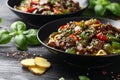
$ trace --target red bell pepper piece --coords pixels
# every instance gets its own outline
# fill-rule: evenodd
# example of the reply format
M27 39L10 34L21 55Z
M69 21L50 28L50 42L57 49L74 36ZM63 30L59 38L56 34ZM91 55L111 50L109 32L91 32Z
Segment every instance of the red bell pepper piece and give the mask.
M31 2L32 5L37 5L39 3L37 2Z
M38 8L31 8L29 9L25 12L31 13L32 12L36 9Z
M71 38L75 41L73 42L77 42L78 40L77 36L73 34L71 34L70 37Z
M55 8L53 8L53 11L56 15L58 12L59 11Z
M63 25L59 28L64 29L66 25Z
M96 24L100 24L102 23L98 20L96 20Z
M96 36L97 38L103 41L107 41L108 39L109 38L102 33L98 33Z
M63 11L64 10L60 9L60 12L63 13Z

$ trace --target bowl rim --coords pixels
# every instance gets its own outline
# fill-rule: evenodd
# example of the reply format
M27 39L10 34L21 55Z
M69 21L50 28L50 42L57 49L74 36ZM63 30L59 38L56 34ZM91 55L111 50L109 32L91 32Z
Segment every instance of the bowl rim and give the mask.
M39 37L40 30L44 28L46 26L59 21L66 19L67 21L67 19L78 18L87 19L92 18L90 17L66 17L68 18L63 18L54 20L47 23L40 27L37 35L37 39L39 40L41 44L47 48L51 49L55 51L56 51L70 55L80 56L93 57L109 57L120 56L120 54L115 54L105 55L99 56L101 55L95 56L97 55L79 55L68 53L64 51L51 47L44 43ZM120 23L120 22L110 19L106 18L96 17L92 17L93 18L100 19L109 20L107 21L112 21Z
M80 10L78 11L73 12L65 14L61 14L51 15L45 15L39 14L27 13L16 9L9 5L9 1L11 0L6 0L6 6L10 9L17 12L24 14L32 15L37 16L62 16L71 15L76 13L81 12L87 8L89 4L89 0L86 0L87 2L86 6ZM81 7L81 6L80 5L80 7Z

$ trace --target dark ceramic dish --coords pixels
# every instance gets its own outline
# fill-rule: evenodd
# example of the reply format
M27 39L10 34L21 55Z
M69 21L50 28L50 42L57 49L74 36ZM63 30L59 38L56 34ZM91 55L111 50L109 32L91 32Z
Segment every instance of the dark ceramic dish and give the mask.
M19 10L17 10L13 8L15 5L19 5L22 0L7 0L7 3L6 3L9 9L11 10L17 15L25 21L34 26L33 28L39 28L39 27L47 22L52 21L50 20L55 20L55 19L67 17L76 16L80 16L82 14L83 10L85 10L87 8L88 4L88 0L75 0L77 1L81 4L79 5L83 8L79 11L67 14L57 15L47 15L35 14L22 12Z
M56 20L48 23L44 25L39 29L38 38L42 45L46 47L51 53L54 53L65 60L69 63L80 66L94 67L98 66L102 66L110 64L115 62L119 60L117 59L120 58L120 55L114 55L100 56L96 56L84 55L80 55L70 54L65 52L51 47L46 45L44 41L46 40L51 33L57 31L58 28L62 25L67 23L67 22L75 20L75 21L86 20L91 19L89 18L73 17L69 18L65 18ZM102 18L96 18L99 19L102 23L106 23L109 22L114 26L117 28L120 28L120 22L115 21L113 20Z

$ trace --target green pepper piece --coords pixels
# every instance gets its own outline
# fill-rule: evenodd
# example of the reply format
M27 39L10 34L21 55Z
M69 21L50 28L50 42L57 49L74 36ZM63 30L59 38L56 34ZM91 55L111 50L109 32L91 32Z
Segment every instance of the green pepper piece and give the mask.
M113 48L112 48L111 44L108 43L104 45L103 48L103 49L109 53L111 53Z
M78 76L79 80L89 80L91 79L86 76Z
M107 34L108 40L111 41L120 41L119 36L118 35L114 36L113 36L109 34Z
M84 38L82 39L87 39L89 37L87 36L85 31L83 31L80 35L80 37Z
M66 49L66 51L64 51L72 54L75 54L75 50L73 47L71 48Z
M120 49L120 43L115 41L112 41L112 47L115 49Z
M113 49L112 52L112 54L120 54L120 49Z
M63 14L66 14L71 12L67 9L63 9Z
M79 26L81 27L84 27L85 23L83 20Z

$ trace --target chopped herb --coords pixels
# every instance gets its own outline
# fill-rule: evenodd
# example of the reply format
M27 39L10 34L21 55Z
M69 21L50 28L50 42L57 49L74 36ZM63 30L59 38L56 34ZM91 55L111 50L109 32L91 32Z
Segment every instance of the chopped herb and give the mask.
M86 76L79 76L79 78L78 76L79 80L89 80L91 79Z
M98 45L94 42L93 45L94 46Z
M0 23L2 23L2 18L0 18Z
M85 22L83 20L80 25L80 27L84 27Z
M70 53L75 54L75 50L74 47L71 48L66 49L65 53L66 52Z
M62 37L62 40L65 41L66 39L66 37Z
M80 35L80 37L84 38L82 39L87 39L87 36L84 30Z

